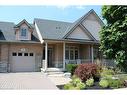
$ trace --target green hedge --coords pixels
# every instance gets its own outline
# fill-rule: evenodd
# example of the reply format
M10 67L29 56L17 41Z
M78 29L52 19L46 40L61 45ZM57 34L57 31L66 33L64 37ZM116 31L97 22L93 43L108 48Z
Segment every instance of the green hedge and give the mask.
M76 64L72 64L68 63L70 64L66 64L66 70L72 74L70 75L73 75L75 71L75 69L76 69L78 65Z

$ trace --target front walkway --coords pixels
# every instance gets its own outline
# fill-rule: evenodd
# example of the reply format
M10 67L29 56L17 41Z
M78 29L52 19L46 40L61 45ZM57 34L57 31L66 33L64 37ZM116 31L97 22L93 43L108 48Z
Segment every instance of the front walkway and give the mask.
M0 89L40 89L44 90L42 89L47 90L58 90L58 89L55 85L55 84L50 81L51 80L47 78L43 73L39 72L31 72L27 73L0 73Z
M50 75L47 75L50 80L57 86L62 85L64 85L70 82L71 80L71 78L63 76L65 75L63 74L54 74Z

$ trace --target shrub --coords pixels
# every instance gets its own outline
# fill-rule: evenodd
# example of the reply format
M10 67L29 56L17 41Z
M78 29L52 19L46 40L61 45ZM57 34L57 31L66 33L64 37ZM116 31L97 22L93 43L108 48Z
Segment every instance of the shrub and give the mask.
M94 83L94 79L92 78L88 79L87 78L86 85L90 87L91 85L92 87Z
M107 88L109 85L108 81L103 79L99 82L99 85L103 88Z
M74 74L78 77L84 82L88 79L93 77L94 78L98 76L99 74L99 72L98 72L100 68L99 67L97 64L91 64L93 63L89 64L82 64L78 65L78 67L76 69Z
M77 90L84 89L86 86L80 79L74 76L72 79L72 81L71 81L67 84L64 85L64 89L67 90L75 90L73 89Z
M73 75L75 70L76 69L78 65L76 64L67 64L66 66L66 70L72 74L70 75Z
M109 85L111 88L119 88L123 87L124 84L123 83L120 79L110 79L109 81L108 79Z
M115 75L115 74L114 70L106 68L103 68L101 74L102 79L103 78L109 76Z

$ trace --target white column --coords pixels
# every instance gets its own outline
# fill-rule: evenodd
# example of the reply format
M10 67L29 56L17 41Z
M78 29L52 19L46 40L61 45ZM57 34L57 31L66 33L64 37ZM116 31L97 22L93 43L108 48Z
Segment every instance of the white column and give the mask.
M48 58L48 53L47 55L48 51L48 45L46 41L45 46L45 69L46 71L47 67L48 62L47 64L48 60L47 62Z
M65 41L63 44L63 70L65 70Z
M93 56L94 58L93 53L93 45L91 45L91 59L93 64L94 59Z

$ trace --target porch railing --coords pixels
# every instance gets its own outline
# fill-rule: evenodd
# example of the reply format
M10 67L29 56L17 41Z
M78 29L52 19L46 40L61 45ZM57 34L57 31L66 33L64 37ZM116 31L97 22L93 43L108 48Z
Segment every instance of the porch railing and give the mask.
M98 60L100 59L95 59L93 63L99 64L104 66L111 67L116 67L116 65L114 61L115 60L109 59L104 59ZM92 63L92 60L90 59L79 59L75 60L67 60L65 61L67 65L68 64L70 63L71 64L79 64Z
M104 66L115 67L116 65L114 61L115 60L104 59L100 59L102 60L95 59L93 63L99 64ZM78 59L76 60L65 60L65 64L79 64L92 63L92 60L90 59ZM52 67L57 68L63 68L63 61L53 61L52 64L53 64ZM46 65L45 60L43 60L42 66L44 69ZM48 65L47 66L48 68Z
M70 63L75 64L80 64L87 63L91 63L93 61L90 59L77 59L75 60L65 60L66 65L67 64L69 63L72 64Z

